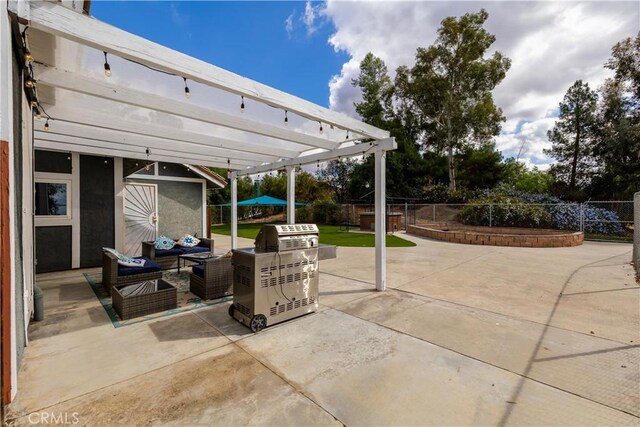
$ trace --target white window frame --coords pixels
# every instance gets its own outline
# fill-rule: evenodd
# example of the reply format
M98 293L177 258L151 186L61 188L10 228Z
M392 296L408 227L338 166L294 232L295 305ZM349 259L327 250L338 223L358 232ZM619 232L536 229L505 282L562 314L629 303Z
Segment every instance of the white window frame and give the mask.
M73 184L71 175L67 174L47 173L36 173L34 180L34 208L35 226L72 225L73 214ZM66 215L37 215L35 212L35 186L39 183L66 184L67 188L66 195L67 208Z

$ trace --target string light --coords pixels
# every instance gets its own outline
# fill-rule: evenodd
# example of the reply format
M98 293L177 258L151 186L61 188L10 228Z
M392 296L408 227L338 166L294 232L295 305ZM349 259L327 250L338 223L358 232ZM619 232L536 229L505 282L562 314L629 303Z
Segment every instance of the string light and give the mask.
M29 63L33 62L33 57L28 48L25 46L24 58L27 63Z
M32 77L28 77L25 81L25 87L29 88L33 88L35 85L34 81L30 78Z
M244 113L245 107L244 100L244 96L241 96L241 102L240 109L241 113Z
M189 88L187 84L187 80L186 77L183 77L184 83L185 83L185 87L184 91L185 93L185 97L188 98L190 97L190 92Z
M111 75L111 68L109 62L108 64L107 52L105 51L103 51L105 59L104 68L105 75L106 77L110 77Z
M31 102L31 107L34 108L38 106L38 101L35 99L34 98Z
M347 130L346 134L346 138L344 139L348 140L349 138L349 131Z
M145 171L149 171L150 169L149 157L150 153L150 149L148 148L146 148L146 153L147 161L145 167L144 166Z
M323 129L322 122L318 122L320 123L319 132L321 134L323 134Z
M285 116L284 121L285 127L288 123L288 118L287 114L288 112L289 111L285 110Z
M231 159L228 159L227 162L228 167L227 170L227 178L231 178L230 160Z
M320 167L320 163L318 159L317 161L317 167L318 171Z
M42 116L39 109L37 107L33 109L36 120L37 119L41 119L42 117Z
M49 119L47 118L44 126L44 130L47 131L49 130Z
M25 62L29 64L33 62L33 57L30 51L27 46L27 39L26 32L28 28L27 26L23 31L22 34L23 41L24 47L24 58Z

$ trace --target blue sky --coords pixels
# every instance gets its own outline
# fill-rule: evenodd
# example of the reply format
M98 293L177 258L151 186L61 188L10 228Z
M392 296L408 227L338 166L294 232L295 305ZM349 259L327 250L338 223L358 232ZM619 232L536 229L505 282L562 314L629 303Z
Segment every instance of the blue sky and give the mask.
M329 81L333 75L339 74L342 66L349 58L348 54L335 52L327 41L334 29L330 22L319 28L310 37L301 20L305 7L305 2L237 2L135 1L94 1L92 5L92 15L105 22L244 76L261 82L324 106L329 105ZM289 34L286 29L285 20L292 14L293 30Z

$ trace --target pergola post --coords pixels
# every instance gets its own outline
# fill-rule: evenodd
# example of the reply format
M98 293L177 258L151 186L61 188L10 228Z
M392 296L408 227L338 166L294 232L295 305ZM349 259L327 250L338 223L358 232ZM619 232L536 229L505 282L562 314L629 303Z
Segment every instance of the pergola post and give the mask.
M384 291L386 287L386 152L378 148L375 152L375 247L375 265L376 275L375 280L377 291Z
M237 249L237 242L238 234L237 230L238 226L237 221L237 177L236 172L232 172L230 177L231 193L231 249Z
M295 176L296 166L286 166L287 182L287 224L295 224Z

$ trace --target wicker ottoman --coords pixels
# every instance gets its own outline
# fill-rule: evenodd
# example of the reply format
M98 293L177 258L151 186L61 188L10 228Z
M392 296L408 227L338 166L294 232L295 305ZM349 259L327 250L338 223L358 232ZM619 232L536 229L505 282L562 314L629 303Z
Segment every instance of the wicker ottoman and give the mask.
M177 308L177 289L166 281L160 279L158 280L146 281L134 284L117 285L112 288L112 300L113 308L122 320L125 320L158 312Z
M205 260L201 265L194 266L190 275L190 291L194 294L205 300L219 298L233 294L233 267L230 258L217 257Z

